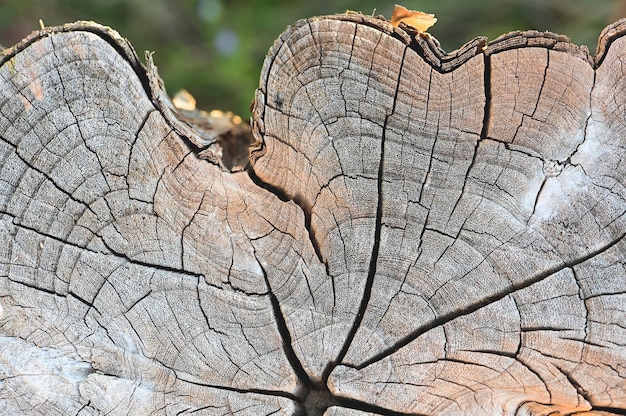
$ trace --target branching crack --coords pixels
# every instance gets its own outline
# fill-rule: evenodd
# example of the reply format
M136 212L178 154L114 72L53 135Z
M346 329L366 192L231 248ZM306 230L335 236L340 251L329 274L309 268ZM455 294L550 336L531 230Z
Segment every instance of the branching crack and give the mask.
M100 313L98 309L90 302L74 293L70 291L65 294L41 287L25 282L12 279L9 276L9 281L29 288L37 291L49 294L55 296L63 298L71 297L77 300L82 303L88 307L87 313L89 309L93 309L97 312Z
M390 118L394 113L397 101L399 88L402 75L405 58L408 47L405 46L398 74L397 81L393 103L390 113L386 116L382 128L382 132L380 148L380 156L378 169L377 186L377 205L374 235L374 242L370 259L369 270L368 275L360 305L351 329L335 361L325 369L323 376L324 383L326 382L331 372L338 364L342 362L361 324L370 300L374 279L376 274L380 245L382 227L383 201L384 167L385 169L385 147L387 126Z
M566 378L571 385L576 389L577 393L581 396L588 402L592 405L592 398L587 390L583 388L581 384L574 378L572 374L564 369L557 365L554 365Z
M626 237L626 232L616 239L606 243L585 255L571 261L565 262L557 265L528 279L522 283L504 290L488 295L469 304L462 310L455 310L442 315L428 323L423 325L372 357L355 367L360 370L391 355L431 329L438 327L462 316L468 315L480 309L492 304L513 293L542 281L551 276L563 270L580 264L610 249Z
M537 205L540 199L540 197L544 188L549 177L545 176L538 190L533 204L533 208L531 213L527 221L527 225L533 217L536 211Z
M309 239L319 261L325 266L327 275L330 275L327 262L325 260L322 253L320 244L316 236L315 231L311 225L312 209L304 200L303 198L297 196L292 198L283 190L278 187L268 183L259 178L251 166L247 167L247 173L254 184L262 188L275 195L280 200L284 202L292 201L301 208L304 215L305 227L308 233Z
M258 257L256 250L253 249L254 256L263 274L264 280L268 291L268 295L271 303L275 321L279 332L283 341L282 346L285 355L299 379L307 389L312 389L316 387L315 383L311 380L297 356L293 348L291 334L280 306L280 302L272 290L271 284L266 271Z
M399 412L383 407L359 400L352 399L340 397L335 397L337 403L342 406L347 408L357 410L371 414L376 414L388 416L426 416L426 414L418 413L411 413Z
M99 236L101 240L103 245L109 250L111 255L124 260L130 264L173 273L186 275L192 277L197 278L203 275L179 268L172 267L160 264L146 262L129 257L128 255L124 253L118 252L111 248L103 238Z
M334 364L328 366L324 373L323 378L325 382L336 365L342 361L346 354L359 328L370 300L373 283L374 278L376 274L378 258L380 246L380 239L382 227L382 218L383 196L382 192L384 167L385 139L386 124L389 117L387 115L381 141L381 152L379 165L377 190L378 196L376 218L374 236L374 242L370 259L369 270L367 279L361 303L349 334L348 334Z
M254 394L284 397L291 400L299 402L300 398L294 395L284 391L280 390L251 389L241 389L223 385L215 385L188 380L182 377L177 374L176 379L182 382L188 383L196 386L233 392L243 394Z
M77 198L70 192L66 190L53 179L50 175L34 166L23 156L19 150L19 146L13 143L2 136L0 136L0 140L4 142L13 148L15 154L26 166L39 174L44 178L56 189L72 201L84 206L88 210L95 215L88 203Z

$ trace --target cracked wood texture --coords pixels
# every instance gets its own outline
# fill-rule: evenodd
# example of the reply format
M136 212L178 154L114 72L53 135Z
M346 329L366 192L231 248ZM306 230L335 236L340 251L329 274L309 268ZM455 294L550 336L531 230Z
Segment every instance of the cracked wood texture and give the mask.
M111 30L86 21L37 32L2 54L0 72L0 414L95 415L175 414L238 415L487 415L626 414L626 110L625 21L610 26L602 33L595 58L558 35L536 32L510 33L490 43L480 37L449 55L440 50L435 39L373 17L349 14L300 21L283 33L267 55L253 107L253 144L247 169L231 174L222 162L218 141L176 116L149 56L143 67L128 42Z

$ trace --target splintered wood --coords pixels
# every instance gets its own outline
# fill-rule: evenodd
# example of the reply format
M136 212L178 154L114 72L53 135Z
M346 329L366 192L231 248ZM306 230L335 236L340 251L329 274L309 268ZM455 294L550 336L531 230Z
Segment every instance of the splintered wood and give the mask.
M435 17L397 12L393 22L354 13L301 20L282 34L266 56L253 108L252 136L232 114L201 112L188 96L169 102L149 54L144 68L126 40L108 28L85 22L45 29L0 55L0 413L14 415L84 414L95 415L156 414L357 416L372 415L474 415L626 414L626 118L625 21L604 31L597 58L551 33L511 33L487 45L479 39L446 56L435 39L407 29L426 30Z

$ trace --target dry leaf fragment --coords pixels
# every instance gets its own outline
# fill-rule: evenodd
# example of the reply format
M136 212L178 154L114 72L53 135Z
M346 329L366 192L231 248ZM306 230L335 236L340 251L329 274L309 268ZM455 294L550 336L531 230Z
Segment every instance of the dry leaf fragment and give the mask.
M183 89L177 92L172 99L172 102L177 109L182 110L191 111L195 110L196 106L196 101L194 97L187 91Z
M393 11L391 19L391 24L396 27L401 23L403 23L414 28L420 32L425 32L427 29L435 24L437 20L433 14L430 14L419 11L415 11L409 10L402 6L396 4Z

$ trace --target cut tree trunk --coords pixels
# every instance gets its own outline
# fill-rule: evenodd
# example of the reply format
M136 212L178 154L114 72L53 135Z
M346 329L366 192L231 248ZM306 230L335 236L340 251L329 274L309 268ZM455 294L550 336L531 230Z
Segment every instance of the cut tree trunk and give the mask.
M144 68L129 43L112 30L86 21L42 30L2 53L0 73L0 413L38 415L232 414L237 415L483 415L626 414L626 68L626 20L604 30L595 58L560 35L536 32L514 32L489 43L480 37L451 54L442 52L434 38L374 17L346 14L300 21L281 34L266 58L254 104L251 132L227 118L225 130L204 113L176 110L168 99L149 54Z

